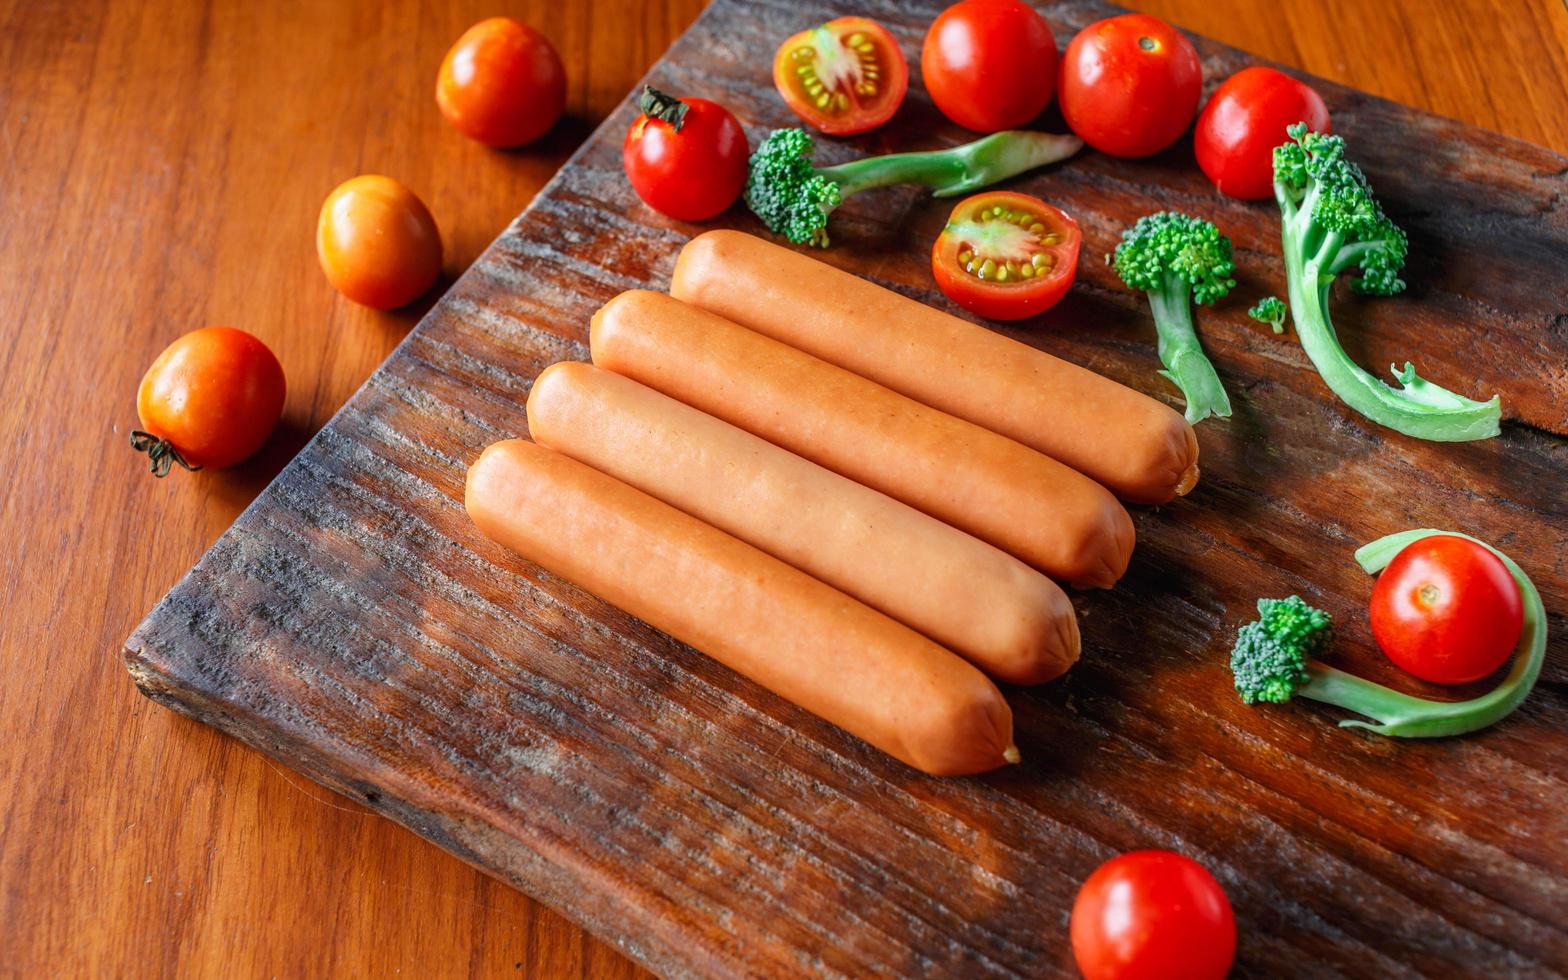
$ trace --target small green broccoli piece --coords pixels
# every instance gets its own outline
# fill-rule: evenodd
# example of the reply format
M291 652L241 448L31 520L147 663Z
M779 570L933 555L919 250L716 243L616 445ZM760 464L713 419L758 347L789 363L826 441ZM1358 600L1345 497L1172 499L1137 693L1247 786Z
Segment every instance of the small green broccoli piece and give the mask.
M1240 629L1232 654L1231 665L1237 691L1245 703L1261 701L1283 703L1310 679L1305 664L1328 646L1333 633L1331 616L1294 595L1282 600L1262 599L1258 601L1259 618Z
M1358 293L1391 296L1406 288L1400 276L1409 250L1406 234L1385 215L1360 167L1346 159L1344 138L1307 131L1301 122L1287 128L1288 141L1274 149L1274 195L1282 215L1282 239L1291 315L1306 353L1331 390L1349 406L1374 421L1411 436L1437 441L1463 441L1498 435L1501 404L1496 396L1485 402L1471 400L1420 378L1409 363L1404 372L1391 369L1401 387L1390 386L1359 367L1340 346L1328 309L1329 293L1336 276L1355 267L1348 284Z
M1071 156L1084 145L1078 137L1025 131L1001 131L964 145L943 150L896 154L865 158L821 169L812 162L816 144L806 131L797 128L772 131L752 154L743 199L769 229L795 243L826 247L829 243L827 228L829 214L849 196L865 189L908 183L928 185L937 197L952 196L985 187L1015 175Z
M1271 295L1263 298L1254 306L1248 310L1249 317L1266 324L1270 325L1274 333L1281 334L1284 330L1284 320L1287 314L1286 304L1279 298Z
M1235 687L1244 703L1284 702L1294 698L1306 698L1339 707L1365 717L1342 720L1339 726L1361 728L1392 737L1436 737L1462 734L1484 728L1506 717L1528 696L1539 675L1546 652L1545 615L1537 588L1510 557L1471 537L1503 561L1519 587L1524 610L1522 630L1514 662L1506 677L1492 691L1467 701L1447 702L1413 697L1321 663L1319 659L1333 639L1333 625L1330 616L1294 595L1283 600L1259 599L1259 619L1240 628L1230 661ZM1420 529L1389 535L1361 547L1354 556L1368 574L1380 573L1406 547L1424 538L1442 534L1469 537L1455 532Z
M1212 223L1177 212L1161 212L1143 217L1123 233L1122 240L1109 260L1127 287L1148 293L1157 331L1159 356L1166 369L1162 374L1176 384L1187 400L1185 418L1194 424L1212 415L1228 417L1232 412L1228 396L1213 366L1202 349L1192 321L1192 302L1208 305L1225 296L1235 284L1231 242Z

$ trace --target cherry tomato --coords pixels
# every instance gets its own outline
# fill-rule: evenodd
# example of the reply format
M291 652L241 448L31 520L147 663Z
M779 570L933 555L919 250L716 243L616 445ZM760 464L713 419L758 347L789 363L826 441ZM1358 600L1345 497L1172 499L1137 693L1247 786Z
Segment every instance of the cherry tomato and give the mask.
M421 295L435 282L441 270L442 248L439 231L428 209L408 188L392 178L378 175L363 175L345 182L332 191L322 206L317 227L317 254L328 280L340 293L357 303L384 310L401 307Z
M676 99L647 86L638 100L642 114L630 125L623 144L623 165L630 181L641 199L656 210L678 220L698 221L710 218L728 208L738 198L747 177L749 148L746 135L735 117L720 104L701 98Z
M790 109L808 124L829 135L851 135L865 132L884 124L898 109L907 93L908 71L906 59L893 36L876 21L861 17L843 17L792 36L781 45L775 57L773 71L775 86Z
M1178 139L1196 113L1202 86L1201 66L1195 48L1185 36L1159 18L1141 14L1128 14L1101 20L1082 29L1069 44L1062 62L1059 96L1063 116L1071 129L1093 147L1111 155L1130 158L1151 155Z
M983 133L1021 127L1039 115L1051 99L1056 81L1058 52L1052 31L1038 13L1018 0L964 0L944 10L932 24L923 43L921 65L924 82L938 108L955 123Z
M1330 116L1322 99L1310 86L1270 67L1253 66L1237 72L1220 85L1199 115L1193 138L1198 165L1223 194L1247 200L1272 197L1273 164L1273 148L1287 140L1286 127L1304 121L1310 131L1330 133Z
M460 133L491 147L511 147L533 142L554 126L563 112L566 93L565 69L555 49L540 32L507 17L492 17L476 24L463 34L445 56L438 75L436 98L443 116Z
M1520 588L1502 560L1482 545L1454 535L1436 535L1414 542L1395 556L1378 578L1371 597L1370 612L1372 631L1379 646L1397 666L1423 680L1445 684L1467 683L1485 677L1502 665L1517 645L1524 621Z
M1086 980L1223 980L1235 956L1236 930L1233 912L1221 886L1203 866L1180 854L1160 849L1125 853L1104 863L1084 882L1075 901L1070 920L1071 943L1077 964Z
M198 328L174 341L155 360L142 379L138 393L138 413L143 430L132 434L132 446L149 453L154 474L164 476L173 462L188 467L220 468L236 464L253 453L267 440L282 412L286 387L284 373L276 357L260 340L241 330L224 326Z
M1074 280L1082 236L1076 222L1064 212L1032 196L1007 191L989 191L964 200L953 211L932 252L933 277L947 297L977 315L1000 320L1017 320L1040 313L1057 304Z

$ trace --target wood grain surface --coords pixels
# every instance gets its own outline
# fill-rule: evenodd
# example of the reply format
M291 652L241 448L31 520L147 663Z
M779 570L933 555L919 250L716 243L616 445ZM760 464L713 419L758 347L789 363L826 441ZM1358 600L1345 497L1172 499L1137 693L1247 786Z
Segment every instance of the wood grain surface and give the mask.
M541 148L494 154L466 142L442 126L429 97L444 47L489 6L0 3L0 308L7 399L0 432L15 454L0 495L0 550L11 598L0 622L0 974L625 975L634 967L551 911L259 754L139 698L112 654L145 610L186 570L387 354L422 311L381 316L336 299L317 270L310 242L318 200L339 180L365 170L391 172L419 191L436 212L448 245L449 277L463 270L697 12L698 3L509 3L508 11L537 25L557 42L571 74L570 116ZM1544 799L1561 798L1561 651L1548 664L1545 696L1519 719L1483 740L1443 750L1341 742L1322 713L1239 716L1221 697L1173 744L1147 678L1178 682L1183 712L1212 676L1191 652L1217 623L1216 609L1186 606L1173 628L1187 642L1151 659L1105 657L1088 663L1080 686L1029 696L1018 703L1034 744L1024 746L1073 790L1049 795L1027 779L1003 787L1008 804L1067 823L1092 810L1113 830L1092 839L1072 834L1048 895L1061 896L1102 853L1192 838L1197 827L1244 817L1260 837L1227 833L1210 850L1229 874L1252 873L1249 857L1279 866L1280 890L1311 895L1349 879L1372 909L1440 900L1444 916L1400 924L1350 916L1334 905L1266 905L1258 936L1300 929L1294 949L1261 942L1256 956L1305 952L1347 972L1373 972L1416 947L1423 929L1447 943L1414 962L1420 970L1444 973L1445 960L1483 952L1517 973L1556 963L1561 894L1527 893L1529 863L1561 862L1562 841L1528 833ZM1253 5L1239 0L1144 5L1191 29L1376 93L1568 151L1568 13L1556 2ZM1285 534L1301 522L1346 534L1321 551L1323 595L1361 595L1348 563L1347 499L1392 488L1363 484L1365 455L1344 458L1340 416L1294 350L1216 317L1221 369L1233 378L1281 372L1247 393L1277 412L1313 414L1314 437L1277 452L1302 452L1325 487L1305 514L1248 510L1244 487L1285 465L1268 449L1215 450L1236 476L1209 482L1215 506L1174 515L1133 582L1212 597L1214 584L1177 558L1221 529L1220 507L1248 514L1255 554L1297 570L1314 544ZM136 382L158 349L201 323L233 323L259 334L280 354L291 379L285 427L257 460L229 473L148 480L124 447ZM1441 513L1530 555L1561 548L1561 501L1529 490L1544 474L1561 477L1562 445L1529 428L1510 428L1510 450L1484 449L1459 471L1449 455L1395 446L1437 477L1479 480ZM1515 382L1543 384L1538 361L1453 374L1463 384L1496 382L1506 405L1552 428L1546 388L1514 403ZM1151 357L1131 315L1109 292L1092 299L1114 318L1107 350L1129 381ZM792 729L798 715L719 675L714 712L757 708ZM1437 771L1424 766L1425 753L1447 753L1451 779L1428 798L1437 812L1400 806L1401 791ZM1503 834L1502 844L1435 857L1423 828ZM1350 750L1358 777L1377 777L1358 791L1294 756ZM1100 768L1139 776L1133 811L1091 778ZM1561 568L1535 561L1561 630ZM1297 835L1329 839L1327 869L1302 858ZM1308 588L1279 569L1252 568L1260 588ZM567 210L557 229L563 242L594 220L591 209ZM1355 821L1293 801L1322 798L1326 786ZM972 847L973 831L948 811L937 829ZM1019 936L1061 965L1059 935ZM1533 525L1487 495L1552 512ZM1420 495L1401 501L1393 516L1432 518ZM1249 767L1227 764L1236 740L1259 746ZM1503 295L1529 310L1531 282L1515 279ZM896 256L888 277L912 276L911 255ZM633 272L646 271L652 255L619 254ZM1102 618L1131 620L1125 605L1101 605ZM1167 815L1158 825L1135 819L1136 805ZM1205 794L1164 799L1173 787L1205 786ZM636 638L699 670L653 636ZM680 825L662 829L673 849L685 839ZM921 786L923 808L948 792Z

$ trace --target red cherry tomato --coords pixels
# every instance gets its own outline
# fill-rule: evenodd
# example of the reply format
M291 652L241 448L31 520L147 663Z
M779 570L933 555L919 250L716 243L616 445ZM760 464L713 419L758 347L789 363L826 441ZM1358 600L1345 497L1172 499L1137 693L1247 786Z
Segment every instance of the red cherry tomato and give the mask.
M442 245L437 225L423 202L403 184L389 177L371 174L353 178L336 187L325 200L317 220L317 256L328 279L337 290L352 301L381 310L389 310L404 306L428 290L439 277L442 261Z
M938 108L955 123L983 133L1021 127L1038 116L1050 100L1055 86L1058 53L1053 33L1038 13L1018 0L964 0L944 10L931 25L922 48L921 66L924 82Z
M908 69L906 60L894 37L876 21L861 17L843 17L790 37L777 50L773 70L775 86L791 110L808 124L829 135L851 135L865 132L880 126L894 115L907 93Z
M1397 666L1421 679L1441 684L1459 684L1481 679L1500 667L1517 645L1524 621L1520 588L1502 560L1482 545L1453 535L1435 535L1410 544L1389 563L1374 585L1370 607L1371 625L1377 644Z
M1194 138L1196 159L1201 169L1224 195L1245 199L1260 199L1272 196L1273 148L1287 141L1286 127L1303 121L1310 131L1330 133L1330 115L1321 97L1311 87L1273 68L1255 66L1238 71L1219 86L1198 117Z
M1223 980L1234 958L1236 930L1233 912L1221 886L1201 864L1179 854L1159 849L1125 853L1101 865L1081 886L1070 919L1071 942L1076 962L1086 980Z
M231 327L215 326L191 331L170 344L151 365L140 383L137 408L143 431L132 433L132 446L150 455L154 473L162 477L176 461L187 467L223 468L239 462L254 453L266 440L281 415L287 386L281 365L266 345L250 334Z
M738 197L746 180L749 149L747 138L736 118L720 104L701 98L676 99L647 86L638 101L643 113L630 125L623 144L623 164L630 181L641 199L656 210L678 220L697 221L708 219L728 208Z
M483 20L466 31L448 52L439 71L436 98L442 114L455 129L478 142L495 147L511 147L533 142L554 126L563 112L566 92L565 69L556 51L544 36L532 28L504 16Z
M1117 157L1144 157L1167 147L1181 135L1196 113L1202 85L1201 67L1195 48L1183 34L1158 18L1141 14L1128 14L1101 20L1086 27L1069 43L1062 62L1059 99L1064 118L1072 130L1094 148Z
M932 257L933 277L946 296L979 316L1003 320L1017 320L1043 312L1058 302L1074 280L1082 236L1076 222L1064 212L1032 196L1008 191L990 191L966 199L955 208L934 247Z

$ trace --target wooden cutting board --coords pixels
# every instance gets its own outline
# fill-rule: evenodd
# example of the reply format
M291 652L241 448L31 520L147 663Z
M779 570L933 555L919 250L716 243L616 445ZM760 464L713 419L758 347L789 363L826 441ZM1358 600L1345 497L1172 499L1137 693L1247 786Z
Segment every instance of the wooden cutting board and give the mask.
M640 206L621 174L620 145L632 108L612 117L126 642L126 664L147 696L222 729L556 907L645 964L669 974L1052 975L1071 971L1065 920L1078 884L1101 860L1134 847L1172 847L1201 859L1223 882L1238 913L1241 973L1537 975L1568 970L1568 622L1568 275L1568 161L1538 148L1315 81L1390 212L1411 233L1410 290L1395 299L1335 303L1346 348L1370 367L1413 358L1424 375L1470 396L1503 395L1502 438L1465 445L1422 444L1363 421L1330 395L1296 343L1246 319L1246 306L1282 286L1275 207L1221 200L1192 163L1189 140L1148 161L1119 161L1094 153L1012 184L1073 212L1087 235L1077 289L1055 311L1005 332L1167 400L1145 303L1119 287L1099 258L1137 215L1171 207L1210 217L1236 242L1240 284L1230 300L1199 314L1200 330L1236 405L1234 418L1201 423L1204 481L1188 499L1134 513L1140 540L1129 573L1117 590L1076 596L1086 653L1069 677L1037 689L1009 689L1025 763L983 778L939 780L912 771L589 595L480 539L462 512L464 469L488 442L527 433L523 404L533 376L556 359L587 359L588 316L622 289L666 286L679 245L702 227L759 228L742 207L703 227L672 223ZM1374 650L1364 616L1370 583L1349 558L1357 544L1413 525L1461 528L1508 550L1541 587L1554 637L1537 693L1511 719L1478 737L1426 742L1391 740L1335 728L1335 712L1315 705L1248 708L1230 690L1226 653L1257 597L1299 593L1341 620L1340 664L1415 692ZM785 35L840 12L815 0L718 0L649 74L654 85L730 105L753 137L794 122L772 90L768 56ZM906 188L858 196L836 214L829 261L942 307L929 279L929 246L951 206ZM932 108L915 72L908 101L890 126L849 142L821 141L823 162L967 139ZM913 57L939 2L880 0L856 8L885 22ZM1087 0L1043 8L1060 41L1113 8ZM1198 39L1210 84L1256 58Z

